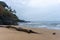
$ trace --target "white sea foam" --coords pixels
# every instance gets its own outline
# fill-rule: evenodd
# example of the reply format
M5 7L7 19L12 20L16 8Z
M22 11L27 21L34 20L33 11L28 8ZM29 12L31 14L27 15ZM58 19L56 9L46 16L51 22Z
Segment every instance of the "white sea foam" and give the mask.
M60 31L60 22L31 22L27 23L20 23L18 24L26 27L37 28L43 28L54 29L59 29Z

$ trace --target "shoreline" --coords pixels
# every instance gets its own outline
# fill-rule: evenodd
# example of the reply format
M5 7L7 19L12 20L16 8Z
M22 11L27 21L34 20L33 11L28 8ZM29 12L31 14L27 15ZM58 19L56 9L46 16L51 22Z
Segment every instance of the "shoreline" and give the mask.
M44 28L54 30L60 30L60 28L58 27L32 27L28 26L30 27L23 25L17 25L22 27L25 28L23 27L30 28Z
M60 30L60 29L56 29L44 27L39 27L41 28L35 27L28 27L20 25L0 25L0 27L12 26L13 27L19 28L19 27L27 29L43 29L54 30Z

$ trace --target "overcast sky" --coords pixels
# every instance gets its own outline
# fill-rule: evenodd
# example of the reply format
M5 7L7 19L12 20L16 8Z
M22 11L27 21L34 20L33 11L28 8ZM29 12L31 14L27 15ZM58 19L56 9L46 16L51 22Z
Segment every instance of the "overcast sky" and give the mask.
M0 1L4 1L10 6L17 11L16 15L21 19L33 21L60 21L60 0L2 0Z

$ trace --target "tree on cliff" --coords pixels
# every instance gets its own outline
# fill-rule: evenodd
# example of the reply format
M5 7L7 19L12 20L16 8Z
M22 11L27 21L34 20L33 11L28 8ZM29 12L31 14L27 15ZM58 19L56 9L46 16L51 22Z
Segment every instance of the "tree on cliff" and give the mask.
M8 7L8 6L5 2L1 1L0 0L0 5L2 5L4 7Z
M0 2L0 24L7 25L17 25L19 19L18 18L14 13L13 15L14 11L16 14L15 10L13 10L10 8L9 7L5 2L1 1ZM5 8L6 6L7 8L8 9Z

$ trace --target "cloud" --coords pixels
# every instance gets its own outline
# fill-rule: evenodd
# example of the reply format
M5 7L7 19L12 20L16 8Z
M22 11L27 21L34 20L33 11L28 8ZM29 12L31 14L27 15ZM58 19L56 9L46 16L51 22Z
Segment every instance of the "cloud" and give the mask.
M29 1L28 6L33 7L49 7L47 6L52 5L59 4L60 2L60 0L30 0L30 3Z
M30 20L60 20L59 16L60 18L60 10L59 12L60 8L60 0L2 0L4 1L10 6L14 9L16 9L17 13L16 12L17 16L21 19Z

